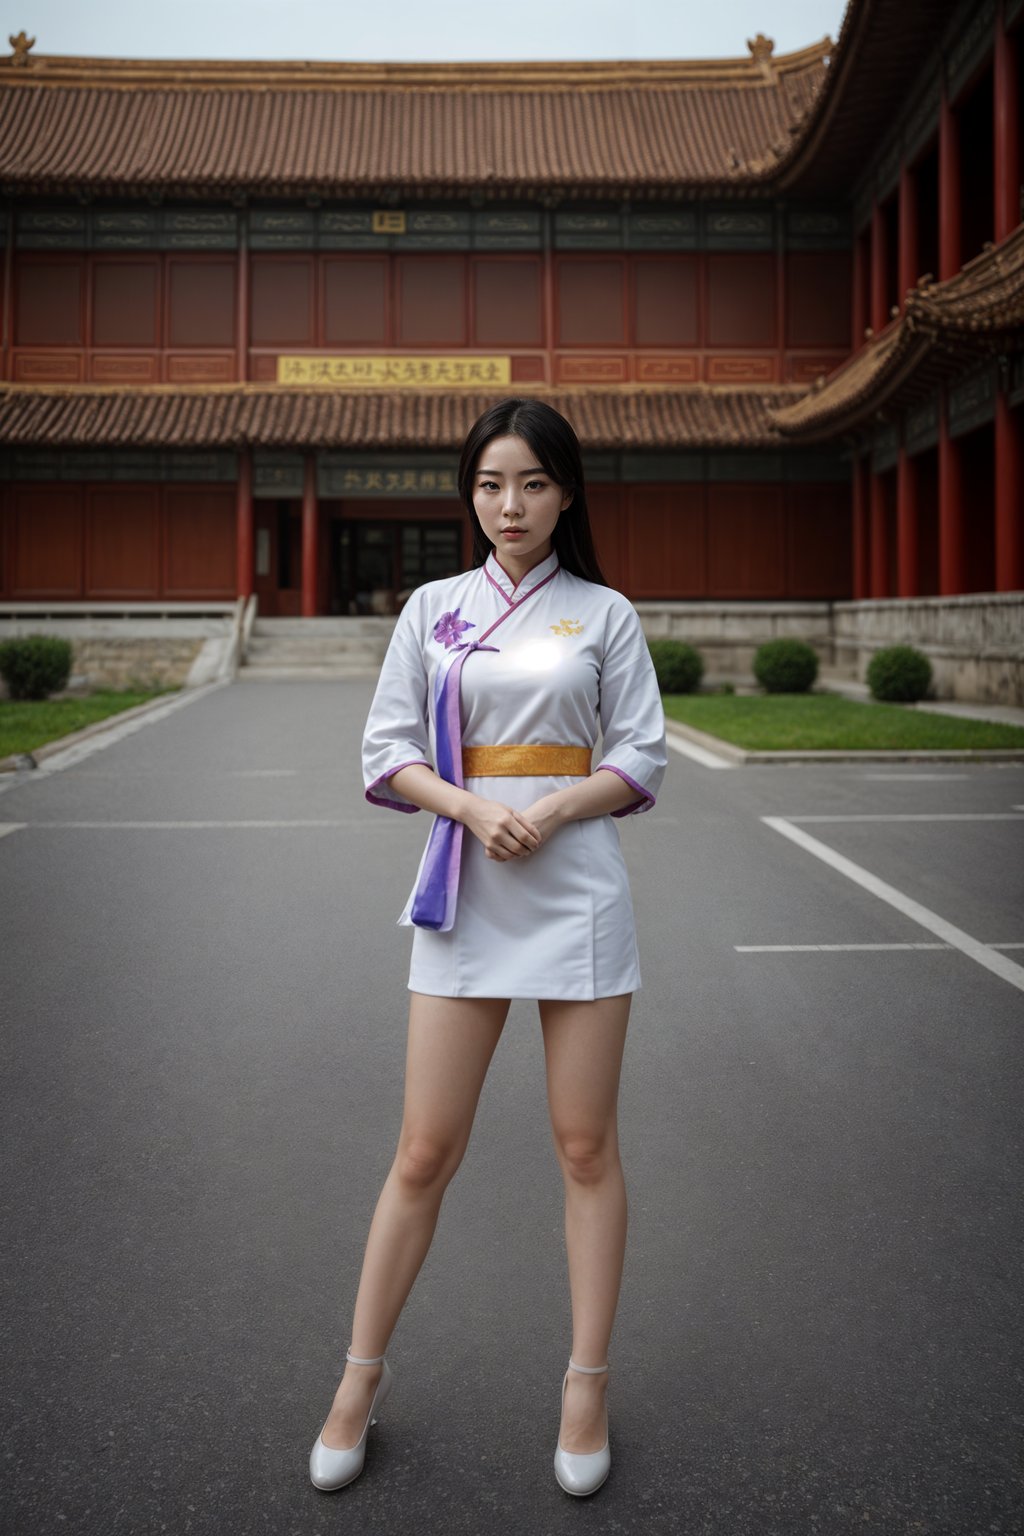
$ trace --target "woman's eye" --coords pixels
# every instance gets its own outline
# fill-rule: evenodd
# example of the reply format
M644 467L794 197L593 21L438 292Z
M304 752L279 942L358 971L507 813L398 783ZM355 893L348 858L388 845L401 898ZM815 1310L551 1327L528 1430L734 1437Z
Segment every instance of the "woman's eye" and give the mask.
M533 480L527 483L527 488L545 489L545 482L538 480Z
M479 488L482 490L497 490L498 488L495 482L491 481L481 482Z

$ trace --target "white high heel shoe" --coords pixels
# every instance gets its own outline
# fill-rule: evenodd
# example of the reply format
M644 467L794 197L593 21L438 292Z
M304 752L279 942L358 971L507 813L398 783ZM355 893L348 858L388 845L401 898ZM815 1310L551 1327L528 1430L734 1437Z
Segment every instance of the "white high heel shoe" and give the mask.
M609 1475L611 1462L609 1440L606 1436L604 1447L592 1453L571 1453L563 1449L559 1439L554 1458L554 1467L556 1479L565 1492L579 1496L590 1494L597 1490ZM587 1367L576 1365L570 1357L569 1368L586 1374L598 1374L608 1371L609 1366ZM568 1369L563 1380L562 1395L563 1406L568 1374Z
M371 1403L360 1439L354 1446L343 1448L329 1447L323 1442L323 1428L310 1453L309 1468L311 1482L322 1491L334 1491L354 1480L363 1469L367 1440L370 1427L378 1422L379 1412L390 1390L393 1375L384 1356L368 1358L354 1356L347 1349L346 1359L358 1364L369 1365L383 1362L383 1370Z

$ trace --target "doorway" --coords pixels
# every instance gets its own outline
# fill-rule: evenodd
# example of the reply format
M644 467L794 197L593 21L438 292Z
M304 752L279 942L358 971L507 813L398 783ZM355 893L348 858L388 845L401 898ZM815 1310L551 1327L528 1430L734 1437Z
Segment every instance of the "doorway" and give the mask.
M293 617L301 614L301 562L302 558L301 521L301 500L300 499L256 500L255 507L254 590L257 596L258 610L261 617Z
M412 509L363 508L346 503L341 516L332 519L331 548L332 612L347 615L397 615L413 590L427 581L455 575L464 570L464 520L443 513L425 517L410 515Z

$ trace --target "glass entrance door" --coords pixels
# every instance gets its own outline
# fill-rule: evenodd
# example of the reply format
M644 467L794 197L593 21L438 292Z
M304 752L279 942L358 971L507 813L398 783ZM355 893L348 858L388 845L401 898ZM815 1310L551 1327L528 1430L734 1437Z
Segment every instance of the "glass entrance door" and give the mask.
M462 528L460 522L375 520L361 518L335 522L334 552L338 611L344 614L396 614L413 590L427 581L459 573L462 568Z

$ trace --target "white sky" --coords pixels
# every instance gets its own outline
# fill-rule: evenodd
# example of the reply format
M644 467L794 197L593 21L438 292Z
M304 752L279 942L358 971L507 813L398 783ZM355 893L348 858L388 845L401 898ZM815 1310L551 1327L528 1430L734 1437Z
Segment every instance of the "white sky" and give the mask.
M747 41L762 32L775 40L775 53L786 53L838 35L846 0L516 0L512 6L489 0L293 0L169 0L152 5L133 0L2 0L3 40L23 30L36 39L35 52L125 58L395 60L709 58L748 56Z

